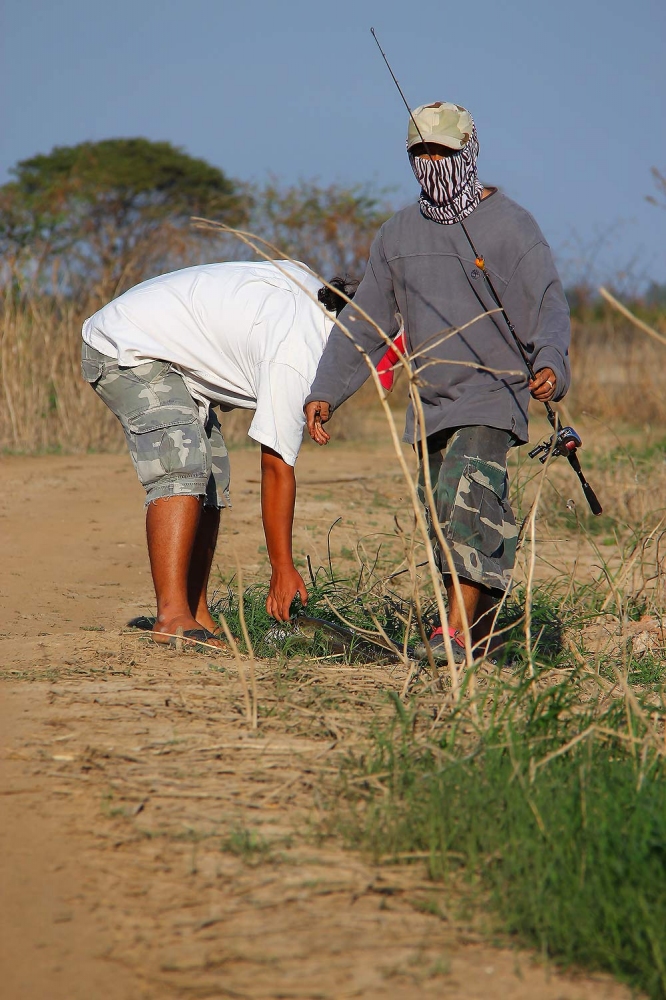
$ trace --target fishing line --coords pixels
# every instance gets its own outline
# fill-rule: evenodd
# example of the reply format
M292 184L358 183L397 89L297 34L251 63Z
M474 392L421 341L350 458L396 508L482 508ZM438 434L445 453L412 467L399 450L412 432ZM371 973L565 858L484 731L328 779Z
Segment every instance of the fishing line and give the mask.
M560 426L559 417L548 401L542 401L547 413L548 420L554 432L550 439L530 451L530 457L538 457L543 464L550 457L565 456L580 482L583 492L593 514L597 516L602 513L602 507L592 488L584 476L577 454L577 449L582 446L582 439L571 426L564 427ZM508 315L488 273L484 256L478 252L463 220L460 225L474 255L476 265L483 275L491 296L500 310L532 381L536 380L536 374L525 349ZM373 26L370 31L393 80L422 143L432 161L434 156L431 146L425 139L376 34Z

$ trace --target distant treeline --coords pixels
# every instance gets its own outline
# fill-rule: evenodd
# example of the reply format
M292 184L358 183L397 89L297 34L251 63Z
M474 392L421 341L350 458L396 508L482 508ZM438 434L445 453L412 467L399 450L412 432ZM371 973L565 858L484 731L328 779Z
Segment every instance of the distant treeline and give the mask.
M287 255L305 262L326 278L338 274L362 277L371 241L382 223L394 210L384 193L376 194L364 186L322 185L308 180L288 187L275 181L253 186L227 177L222 171L168 144L139 139L110 140L54 149L51 153L20 162L13 170L13 180L0 189L0 449L20 452L114 450L123 446L118 422L80 379L80 332L83 319L113 297L142 280L171 269L203 261L247 258L253 254L236 236L194 227L192 217L203 217L257 234L264 240L267 256ZM666 421L666 399L662 388L663 350L610 310L589 283L581 282L568 290L573 316L572 362L575 382L565 405L575 413L586 412L603 421L622 420L636 425ZM654 285L641 296L620 296L641 316L666 333L666 285ZM225 434L231 443L245 438L246 414L225 414ZM363 433L359 414L368 404L357 399L343 407L351 434Z
M194 227L191 217L202 217L256 233L271 245L264 248L269 256L287 255L304 261L326 277L337 273L362 274L372 238L392 210L382 192L373 195L365 186L322 185L308 180L289 186L273 180L258 186L229 178L219 169L167 143L136 139L112 139L62 148L19 162L11 172L13 179L0 188L0 246L4 283L23 293L52 292L100 303L153 274L206 260L244 258L253 255L239 239Z

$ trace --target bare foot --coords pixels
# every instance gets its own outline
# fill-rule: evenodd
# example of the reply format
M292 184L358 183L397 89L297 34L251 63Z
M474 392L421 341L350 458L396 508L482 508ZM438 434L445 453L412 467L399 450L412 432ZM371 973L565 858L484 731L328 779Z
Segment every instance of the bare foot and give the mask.
M180 615L167 619L159 616L152 630L152 635L153 641L163 644L168 644L173 636L177 636L177 629L182 629L183 633L194 630L201 630L202 627L207 629L207 626L196 620L191 615ZM207 644L220 648L224 648L224 644L218 638L211 638L206 640ZM215 623L211 620L213 627L207 630L212 631L216 628Z

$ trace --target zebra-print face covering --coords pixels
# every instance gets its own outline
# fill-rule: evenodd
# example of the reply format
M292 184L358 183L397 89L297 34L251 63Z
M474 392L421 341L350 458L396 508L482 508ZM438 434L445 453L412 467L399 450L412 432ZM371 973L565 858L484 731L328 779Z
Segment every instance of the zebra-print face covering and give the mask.
M440 160L431 160L409 154L410 162L417 180L421 186L420 206L422 214L427 218L442 224L453 224L463 221L480 203L483 187L478 180L476 163L479 147L475 125L472 134L462 149Z

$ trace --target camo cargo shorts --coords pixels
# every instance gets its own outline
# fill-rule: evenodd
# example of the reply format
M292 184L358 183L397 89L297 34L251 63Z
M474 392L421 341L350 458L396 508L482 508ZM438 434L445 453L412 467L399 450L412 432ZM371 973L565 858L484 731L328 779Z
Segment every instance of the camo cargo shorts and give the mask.
M437 516L444 538L449 546L457 573L461 579L481 584L490 591L505 592L510 586L510 579L515 560L518 533L515 520L508 498L507 452L516 441L509 432L482 426L469 426L444 431L428 439L430 475L436 510L431 512L426 504L422 467L418 492L427 512L431 538L436 550L440 568L445 578L449 575L448 562L439 549L432 521L433 514Z
M230 505L229 493L230 471L228 454L217 417L211 408L205 426L201 420L198 403L192 398L181 375L166 362L154 361L134 367L120 367L116 360L99 352L84 342L82 348L82 375L121 422L127 441L131 457L139 479L146 491L146 505L158 499L178 495L204 496L204 505L218 509Z

